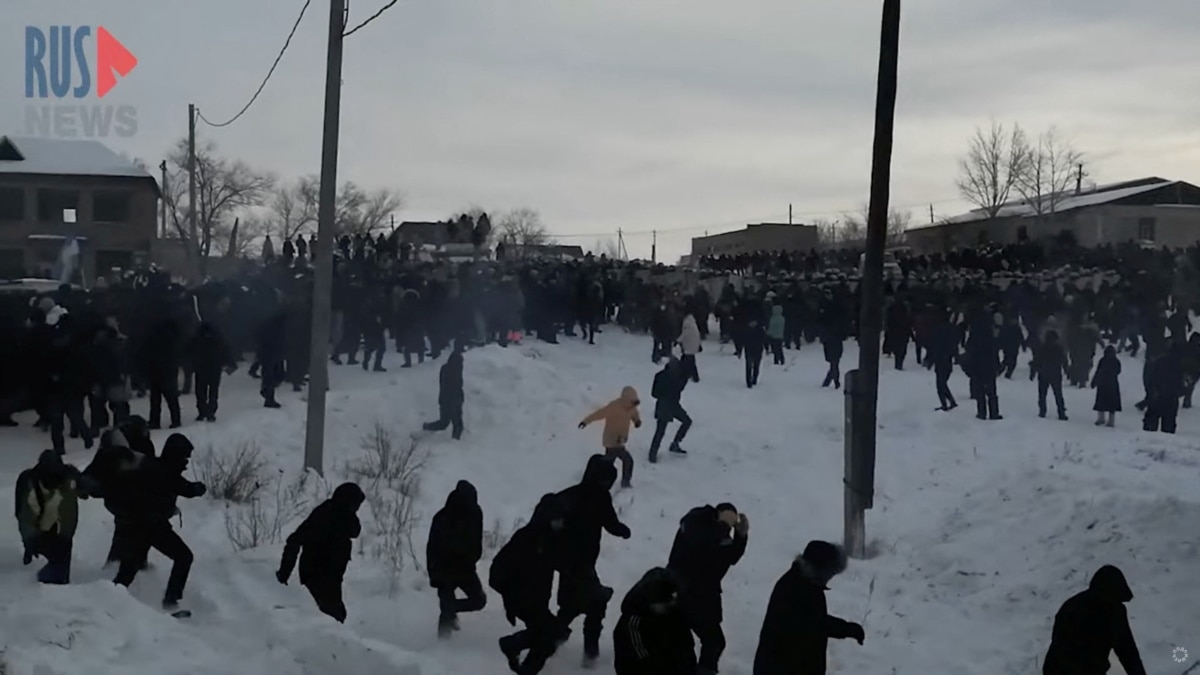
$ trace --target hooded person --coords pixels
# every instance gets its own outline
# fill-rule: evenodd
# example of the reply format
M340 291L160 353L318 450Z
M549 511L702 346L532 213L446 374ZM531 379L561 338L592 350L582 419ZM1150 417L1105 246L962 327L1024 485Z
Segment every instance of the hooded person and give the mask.
M151 547L173 561L163 601L164 609L173 610L177 609L183 594L194 557L192 551L174 530L170 521L178 512L177 498L197 498L207 493L204 483L187 480L183 475L189 465L194 446L186 437L179 433L173 433L164 444L162 456L158 458L145 458L128 475L130 479L128 488L135 496L128 533L115 583L129 587L144 564Z
M1121 570L1111 565L1103 565L1093 576L1087 589L1069 598L1061 607L1055 617L1050 645L1043 666L1043 675L1102 675L1108 672L1111 652L1115 653L1125 673L1129 675L1145 675L1146 671L1130 628L1125 604L1133 599L1133 594Z
M102 498L105 508L114 518L114 528L110 548L106 558L106 565L118 562L122 559L130 541L130 534L138 508L135 480L135 472L147 458L146 454L133 451L125 435L118 429L109 429L101 434L99 447L93 459L83 472L81 485L90 497ZM143 569L147 567L146 561L142 561L138 568Z
M761 630L753 667L753 675L825 675L828 639L854 639L861 645L865 638L862 625L828 615L825 593L828 583L846 568L847 560L844 551L837 545L822 541L810 541L802 554L779 580L772 591Z
M613 656L616 675L696 675L697 666L694 641L687 617L680 607L680 586L677 579L665 568L655 568L648 571L627 594L621 604L621 616L613 632Z
M357 484L348 482L338 486L330 498L318 506L287 539L276 578L282 584L287 584L298 560L300 583L309 591L321 612L344 624L348 614L343 600L342 587L345 572L352 555L353 542L362 532L357 512L365 500L365 494Z
M584 615L584 664L593 664L598 657L603 620L614 589L602 584L596 571L596 564L599 556L602 530L623 539L632 536L628 526L621 522L613 504L610 491L616 480L616 468L609 459L601 455L589 457L581 482L556 494L564 509L564 528L554 542L554 554L559 575L558 596L560 630L564 632L579 615Z
M773 357L773 364L783 366L786 362L784 355L784 338L786 334L786 324L783 305L775 304L772 308L772 313L767 324L766 333Z
M656 402L654 412L656 427L649 451L649 461L656 464L659 447L671 422L678 420L681 424L669 448L670 453L681 455L687 455L680 445L692 425L692 420L681 404L682 393L687 383L687 376L678 360L671 356L666 365L654 378L651 393Z
M463 432L463 407L465 399L463 376L463 354L456 346L439 372L439 417L437 421L424 424L423 428L427 431L440 431L452 426L452 437L456 440L460 439Z
M157 457L157 452L150 434L150 427L146 419L138 415L131 415L125 423L117 427L127 443L125 447L149 457Z
M642 423L638 407L640 403L637 391L632 386L627 386L622 389L621 395L593 412L581 421L578 426L582 430L595 421L605 421L601 440L605 450L605 457L614 462L619 458L622 464L622 488L631 487L634 462L626 447L629 438L631 425L635 428L640 428Z
M37 574L39 582L51 584L69 584L73 538L78 522L78 498L87 496L77 490L78 471L63 462L55 450L45 450L35 466L22 472L17 479L15 493L15 513L24 548L24 564L29 565L36 556L46 557L47 563Z
M563 636L549 607L553 589L555 565L551 542L563 528L565 515L562 502L556 495L547 494L540 499L529 522L514 532L511 538L494 556L489 573L489 586L501 596L507 620L514 627L519 620L525 625L524 629L499 639L499 645L512 672L524 675L536 675L556 649ZM529 651L522 662L521 654Z
M482 611L486 604L486 596L475 567L482 556L483 513L478 503L477 489L469 482L461 479L448 496L444 507L435 514L432 520L426 551L426 564L431 586L437 590L440 608L438 626L439 636L444 637L459 629L458 613ZM458 599L455 592L461 589L466 595L466 599Z
M696 359L696 355L702 351L702 343L701 334L695 318L691 313L683 317L679 341L682 353L681 360L685 376L698 383L699 377Z
M743 558L748 542L749 520L730 503L722 503L715 506L703 506L692 509L682 518L670 552L667 568L676 576L682 587L681 605L688 618L692 630L701 642L698 674L714 674L718 672L720 658L726 646L726 639L722 629L723 609L721 584L729 569Z

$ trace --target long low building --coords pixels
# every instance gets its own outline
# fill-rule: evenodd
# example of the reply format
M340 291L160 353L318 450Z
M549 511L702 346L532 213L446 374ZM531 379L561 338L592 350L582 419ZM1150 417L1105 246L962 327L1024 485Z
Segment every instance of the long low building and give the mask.
M915 251L924 253L941 252L987 244L1006 244L1059 238L1068 233L1080 245L1088 247L1134 241L1175 248L1189 246L1200 241L1200 187L1183 181L1150 177L1136 180L1098 186L1038 200L1042 206L1040 215L1035 203L1019 200L1004 204L993 218L980 208L936 224L911 228L906 233L906 244Z
M778 223L747 224L744 229L700 237L692 237L691 255L693 259L702 256L733 255L748 254L760 252L784 252L809 251L818 247L818 228L813 225Z

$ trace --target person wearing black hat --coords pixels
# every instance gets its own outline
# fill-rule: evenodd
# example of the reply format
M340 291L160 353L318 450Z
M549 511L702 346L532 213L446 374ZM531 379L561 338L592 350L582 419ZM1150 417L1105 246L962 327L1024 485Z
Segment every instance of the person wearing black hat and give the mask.
M1126 675L1145 675L1146 671L1130 628L1125 604L1134 598L1121 569L1111 565L1103 565L1093 576L1087 589L1073 596L1062 605L1055 617L1050 645L1043 666L1043 675L1103 674L1109 670L1110 653L1114 651Z
M715 506L703 506L692 509L682 518L670 552L667 568L676 576L682 587L681 605L688 618L692 630L701 642L698 674L714 674L718 672L720 658L726 646L726 640L721 626L723 615L721 582L732 566L738 563L745 553L748 542L749 520L730 503L722 503Z
M444 507L436 513L432 519L426 553L426 565L431 585L438 593L440 612L438 627L439 637L443 638L459 629L458 613L482 611L486 604L486 596L475 567L482 556L483 513L478 503L477 489L468 481L460 480L448 496ZM455 592L460 589L466 594L466 599L458 599Z
M298 560L300 581L316 602L319 610L343 624L348 615L343 599L342 587L345 571L351 558L354 539L361 535L361 523L356 513L366 499L358 484L347 482L338 486L330 498L318 506L287 539L276 578L282 584L287 584Z
M862 625L828 615L825 593L828 582L846 569L847 559L841 547L828 542L816 540L809 542L802 554L776 584L771 595L761 630L753 667L753 675L825 675L828 639L854 639L861 645L866 638Z
M693 675L698 671L694 640L688 620L680 605L681 586L675 576L664 568L655 568L648 571L643 577L626 595L621 605L621 616L614 630L613 641L614 666L616 675Z

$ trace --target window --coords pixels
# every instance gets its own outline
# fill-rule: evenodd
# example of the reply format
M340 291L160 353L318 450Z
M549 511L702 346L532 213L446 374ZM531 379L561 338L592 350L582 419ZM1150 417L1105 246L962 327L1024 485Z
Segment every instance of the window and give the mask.
M1156 218L1151 217L1138 219L1138 239L1142 241L1148 241L1152 242L1156 241Z
M76 212L79 205L79 192L70 190L39 189L37 194L38 206L38 221L46 223L55 223L74 222Z
M24 191L20 188L0 188L0 221L19 221L23 220L25 215L24 210L25 206Z
M130 194L122 192L98 192L93 195L93 202L92 221L99 223L123 223L129 221L130 207Z

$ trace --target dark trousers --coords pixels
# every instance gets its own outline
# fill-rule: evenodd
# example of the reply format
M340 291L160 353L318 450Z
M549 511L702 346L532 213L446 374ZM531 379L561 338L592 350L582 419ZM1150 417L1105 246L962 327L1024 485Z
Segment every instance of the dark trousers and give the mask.
M524 623L525 628L500 639L502 649L513 654L515 658L519 658L520 654L529 650L518 671L524 675L537 675L557 649L560 630L555 616L547 607L540 607L535 609L514 609L512 613L514 617Z
M619 458L621 465L621 484L624 486L629 486L633 475L634 461L632 456L624 446L620 446L612 448L605 448L605 456L615 463Z
M165 399L170 417L170 422L172 426L180 425L181 419L177 373L174 369L168 372L151 373L149 387L150 409L148 422L153 427L161 427L162 404Z
M47 562L37 573L38 581L45 584L65 585L70 583L70 572L73 541L69 538L48 532L39 534L31 544L32 552L45 558Z
M753 352L747 348L744 355L744 363L746 383L749 388L757 384L763 355L762 351Z
M996 377L984 377L972 378L972 385L976 393L977 415L980 419L998 419L1000 415L999 410Z
M86 445L90 446L92 439L91 429L87 425L83 416L83 397L74 395L61 393L51 393L47 398L45 404L45 415L50 425L50 431L53 449L60 454L65 454L65 426L64 417L69 421L71 428L78 431L83 438Z
M649 458L652 463L656 461L659 448L669 425L674 421L678 421L682 424L677 431L670 447L677 448L686 436L692 424L692 420L682 406L677 406L672 416L657 419L655 432L652 439L649 452Z
M657 363L663 358L670 356L672 353L672 346L667 340L663 340L656 337L654 339L652 353L652 362Z
M194 558L191 550L167 522L148 526L142 526L135 532L131 532L128 548L123 553L119 569L114 582L127 587L131 585L152 547L173 562L164 597L164 602L178 602L182 597Z
M941 407L946 408L952 408L958 406L953 396L948 385L948 381L953 371L953 364L937 364L935 368L936 387L937 393Z
M129 418L129 403L125 400L113 400L108 393L113 387L103 389L99 392L91 394L87 397L90 416L91 428L93 435L97 435L111 424L117 426L124 423Z
M786 363L784 355L784 347L783 340L771 338L770 341L770 346L773 357L773 363L776 365L783 365Z
M893 353L895 368L897 370L903 370L904 364L906 359L908 348L908 342L897 341L893 348Z
M1150 432L1161 431L1165 433L1172 434L1176 433L1179 399L1173 396L1161 396L1153 395L1148 398L1143 420L1143 429Z
M1045 416L1047 412L1047 392L1052 391L1053 393L1059 417L1065 417L1066 411L1062 388L1062 380L1040 377L1038 379L1038 407L1040 416Z
M283 360L277 357L260 356L261 370L261 380L260 393L266 403L275 402L275 392L279 385L283 382L285 369Z
M195 374L196 403L198 415L205 418L215 416L218 409L220 383L222 374L219 367L215 369L208 368L196 369Z
M701 597L690 599L685 597L682 605L692 631L700 642L700 650L698 665L701 670L708 669L717 673L720 659L726 647L727 643L721 624L723 616L721 598L718 594L716 597Z
M695 355L684 354L680 358L680 364L682 368L684 376L689 378L697 384L700 380ZM670 352L668 349L668 356Z
M320 581L311 581L304 585L316 603L319 610L339 622L344 623L347 618L348 614L343 598L341 580L322 580Z
M583 631L585 654L594 655L598 654L603 624L608 604L613 594L613 589L602 584L594 569L565 571L560 573L558 591L559 614L558 618L560 630L556 634L563 634L573 621L581 614L585 617Z
M1002 369L1005 379L1011 379L1014 373L1018 360L1018 350L1002 351Z
M437 588L441 616L439 622L443 623L453 621L459 613L464 613L480 611L486 606L487 597L477 573L472 572L469 576L447 580L443 580ZM458 598L456 593L459 589L467 596L463 599Z
M463 432L462 406L457 404L449 404L439 403L439 418L437 421L424 424L423 428L428 431L440 431L444 430L448 427L452 427L452 435L454 439L460 439Z

